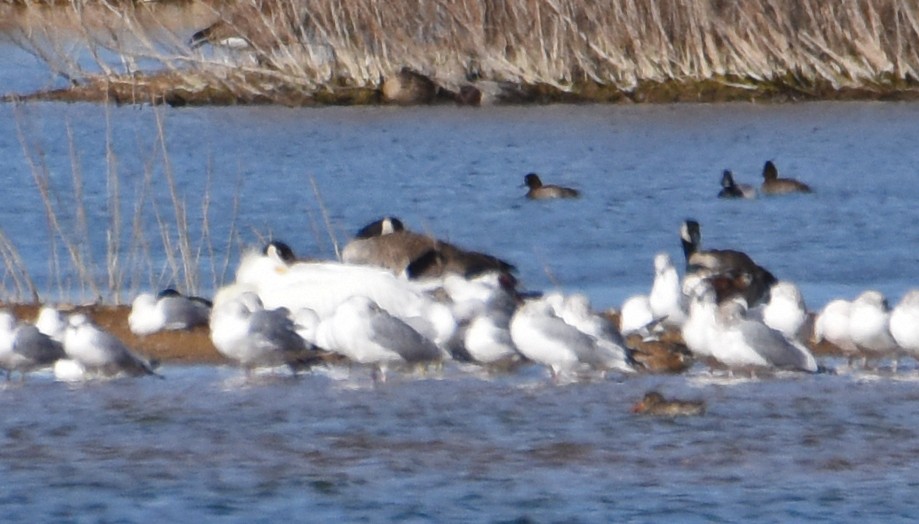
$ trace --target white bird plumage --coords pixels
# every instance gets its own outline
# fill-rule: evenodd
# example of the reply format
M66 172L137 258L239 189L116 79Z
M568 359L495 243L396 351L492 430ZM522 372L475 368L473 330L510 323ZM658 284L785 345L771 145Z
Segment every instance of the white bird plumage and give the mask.
M806 307L801 293L797 286L791 282L785 281L780 281L771 286L769 302L762 306L761 313L763 322L768 326L782 333L790 340L798 340L801 328L806 320L807 316Z
M298 334L297 328L285 308L266 310L257 294L241 289L238 294L230 298L223 299L212 311L210 322L211 339L218 351L226 357L238 363L248 372L257 367L273 367L286 365L295 372L309 363L312 346Z
M621 370L629 370L628 366L623 367L623 356L607 345L599 345L596 339L570 324L557 315L550 299L530 299L517 309L510 322L510 331L512 339L519 352L532 361L548 367L555 378L564 373L576 373L580 371L591 369L603 371L614 369Z
M907 292L895 307L891 313L889 321L889 327L891 334L899 346L914 357L919 357L919 288Z
M620 316L620 332L624 335L628 335L645 331L654 323L655 318L647 295L635 295L626 299L621 307Z
M6 370L8 379L14 372L18 372L24 377L26 373L51 366L59 359L64 357L64 352L60 344L41 332L32 324L18 322L12 314L6 311L0 311L0 369Z
M657 254L654 259L655 277L648 299L653 318L662 319L663 325L677 328L681 327L687 318L687 300L682 291L679 275L669 255L663 252Z
M800 344L790 341L780 332L757 320L746 317L746 304L740 298L723 303L719 308L719 323L718 340L712 347L713 356L729 367L744 367L751 366L810 372L816 372L818 368L816 360L807 348Z
M123 342L113 335L95 325L85 314L76 313L69 316L68 325L64 339L64 351L69 358L76 361L86 370L89 375L111 376L125 374L134 376L149 375L157 375L150 362L131 351Z
M827 341L851 356L859 350L852 340L850 333L850 316L852 305L850 301L843 299L834 299L827 303L816 316L814 324L814 338L816 342Z
M332 316L340 304L354 296L365 296L392 315L423 328L439 344L450 340L456 328L456 324L448 308L438 303L412 282L398 278L386 270L374 267L343 264L335 262L292 262L273 255L270 245L265 253L249 252L244 255L237 273L236 284L248 287L257 293L266 309L286 308L290 311L297 311L302 308L313 309L321 320Z
M383 372L389 366L405 364L414 364L441 361L445 354L431 341L402 320L391 314L367 297L355 295L342 302L331 316L322 320L317 330L317 342L320 347L341 354L357 363L378 366Z
M157 295L149 293L141 293L134 299L128 321L131 332L137 335L149 335L160 331L189 329L208 323L210 312L210 305L202 300L180 294L174 290L168 288Z
M896 349L897 345L890 332L889 327L890 310L883 294L875 290L867 290L860 294L852 303L849 318L849 334L853 343L861 350L874 356L882 356L892 352Z

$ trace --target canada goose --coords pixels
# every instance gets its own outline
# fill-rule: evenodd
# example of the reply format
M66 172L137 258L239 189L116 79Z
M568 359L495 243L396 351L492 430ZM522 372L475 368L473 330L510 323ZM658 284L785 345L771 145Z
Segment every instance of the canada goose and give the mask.
M686 261L687 276L724 279L745 298L750 308L761 301L768 300L768 291L777 281L776 277L767 270L758 265L745 253L733 250L701 250L701 232L699 222L690 219L683 222L681 229L681 240Z
M742 198L751 199L756 197L756 191L752 186L747 184L740 184L736 183L730 170L724 170L722 176L721 183L722 189L717 196L720 198Z
M772 161L765 162L762 175L764 180L761 186L761 191L767 195L778 195L792 193L811 193L812 189L806 184L792 178L780 178L776 167Z
M528 173L524 179L524 184L529 188L526 194L526 198L537 200L563 198L577 198L581 195L579 191L571 188L554 185L544 185L539 176L535 173Z
M445 273L454 273L469 277L488 271L496 271L509 274L517 270L513 265L494 256L474 251L469 251L429 236L406 230L402 221L394 217L384 217L361 228L353 240L346 245L342 252L342 259L344 263L376 266L388 269L398 276L404 272L410 279L440 277Z

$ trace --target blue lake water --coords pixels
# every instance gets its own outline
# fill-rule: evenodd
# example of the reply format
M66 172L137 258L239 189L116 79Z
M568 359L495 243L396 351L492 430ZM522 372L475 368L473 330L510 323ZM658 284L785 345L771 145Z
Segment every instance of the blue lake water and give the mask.
M798 283L810 308L875 287L893 302L919 282L917 207L919 199L919 103L847 103L456 108L161 108L50 104L0 105L0 171L5 195L0 224L42 296L50 300L95 298L77 277L64 245L53 233L33 174L50 179L52 209L98 282L106 283L106 244L118 238L122 292L104 299L125 301L136 291L176 284L167 254L178 252L171 186L185 207L199 291L206 294L230 277L240 249L271 237L286 240L300 255L327 258L359 227L385 213L400 216L408 226L516 263L525 288L587 292L596 308L618 307L629 295L650 290L653 254L664 250L679 261L678 225L689 216L701 221L704 246L742 249L779 277ZM695 368L686 376L615 377L583 384L552 386L538 367L491 377L453 363L431 376L405 377L374 388L361 370L318 370L301 378L245 381L233 367L165 366L164 379L118 381L74 387L42 377L0 387L0 473L5 485L0 501L9 520L78 521L222 520L509 521L811 520L848 521L910 520L919 508L914 495L919 479L919 370L906 361L897 373L848 372L832 375L729 379ZM739 182L756 184L765 159L816 188L813 195L736 202L716 200L721 170L731 168ZM670 420L632 416L628 408L650 388L709 402L705 417ZM39 66L13 51L0 60L0 91L29 89L48 80ZM523 175L533 170L549 182L578 187L585 196L575 202L526 202ZM7 299L21 298L6 278Z

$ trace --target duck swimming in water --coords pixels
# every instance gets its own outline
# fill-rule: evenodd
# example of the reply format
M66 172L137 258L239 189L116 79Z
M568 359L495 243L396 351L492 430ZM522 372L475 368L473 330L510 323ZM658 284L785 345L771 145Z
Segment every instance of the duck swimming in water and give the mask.
M530 173L525 176L524 183L529 189L525 196L529 199L539 200L546 199L571 198L577 198L581 195L579 191L571 188L548 184L544 184L536 173Z
M706 406L704 401L667 400L661 393L655 391L648 391L640 401L633 405L632 409L632 413L670 417L681 416L696 416L705 414Z
M811 193L812 189L806 184L792 178L780 178L776 167L772 161L767 161L764 166L762 175L764 180L761 186L761 192L766 195L777 195L795 193Z
M745 184L740 184L736 183L730 170L724 170L722 176L721 182L722 190L718 193L718 197L727 199L738 198L752 199L756 197L756 190L751 185Z

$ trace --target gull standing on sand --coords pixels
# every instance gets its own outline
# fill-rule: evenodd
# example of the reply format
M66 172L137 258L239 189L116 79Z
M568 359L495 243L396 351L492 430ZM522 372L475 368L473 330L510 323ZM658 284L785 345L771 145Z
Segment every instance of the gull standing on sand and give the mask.
M889 327L890 309L883 294L875 290L868 290L859 295L852 303L849 319L849 331L852 342L863 352L874 357L881 357L893 353L897 348L897 344L890 332Z
M761 367L810 372L818 372L818 366L814 357L803 345L791 342L781 333L758 321L746 317L746 305L738 298L726 302L719 307L718 324L719 329L717 342L712 346L713 356L729 367Z
M702 357L713 357L713 345L716 343L718 306L716 300L716 293L710 282L702 280L695 284L690 292L689 314L687 320L680 329L685 344L693 354Z
M631 362L630 353L620 332L608 318L594 312L588 297L580 292L565 297L561 305L561 310L556 310L556 314L565 322L592 338L596 344L596 351L605 368L628 372L634 371Z
M622 334L627 336L636 333L640 333L654 324L655 319L648 295L633 295L626 299L621 307L620 314L620 322L619 329Z
M51 306L45 305L40 308L34 324L39 331L61 344L63 344L66 331L68 324L66 317L57 309Z
M654 260L655 276L651 291L648 298L652 314L655 319L662 319L662 323L666 326L678 328L687 320L686 301L686 296L683 294L679 275L669 255L663 252L655 255Z
M825 340L837 347L851 358L858 350L850 335L850 316L853 302L843 299L834 299L826 304L817 316L814 323L814 340L819 343Z
M286 365L295 373L301 368L311 364L315 355L311 346L297 332L297 327L289 317L287 309L266 310L255 293L243 291L234 296L219 302L212 312L210 323L211 339L219 353L242 366L248 375L254 368Z
M19 372L24 379L26 373L51 366L58 360L65 357L61 344L42 333L33 325L26 323L18 323L12 314L6 311L0 311L0 369L5 370L9 380L14 372Z
M543 299L534 299L526 302L517 309L510 322L510 331L514 344L525 357L550 369L553 379L557 379L561 374L591 369L603 371L613 369L622 369L623 358L608 351L598 349L596 340L557 316L551 304Z
M128 349L117 337L103 330L90 321L87 315L80 313L70 315L64 341L64 350L68 358L77 362L90 375L112 376L123 373L132 376L155 375L159 376L148 361Z
M889 327L891 334L899 346L915 358L919 356L919 289L914 289L907 292L893 310L889 320Z
M208 324L211 306L210 302L200 298L185 296L173 289L166 289L155 295L148 293L142 293L136 297L132 304L132 308L128 317L129 327L132 333L143 336L161 331L190 329L202 325Z
M806 320L807 316L806 307L801 293L797 286L787 281L780 281L773 285L770 291L770 301L761 308L760 312L764 323L771 328L780 332L787 338L791 340L798 340L801 328Z
M434 343L404 321L389 313L367 297L356 295L342 302L331 316L320 323L317 332L317 342L320 347L340 354L357 363L375 366L380 372L384 380L387 368L396 365L411 365L441 361L445 355Z

